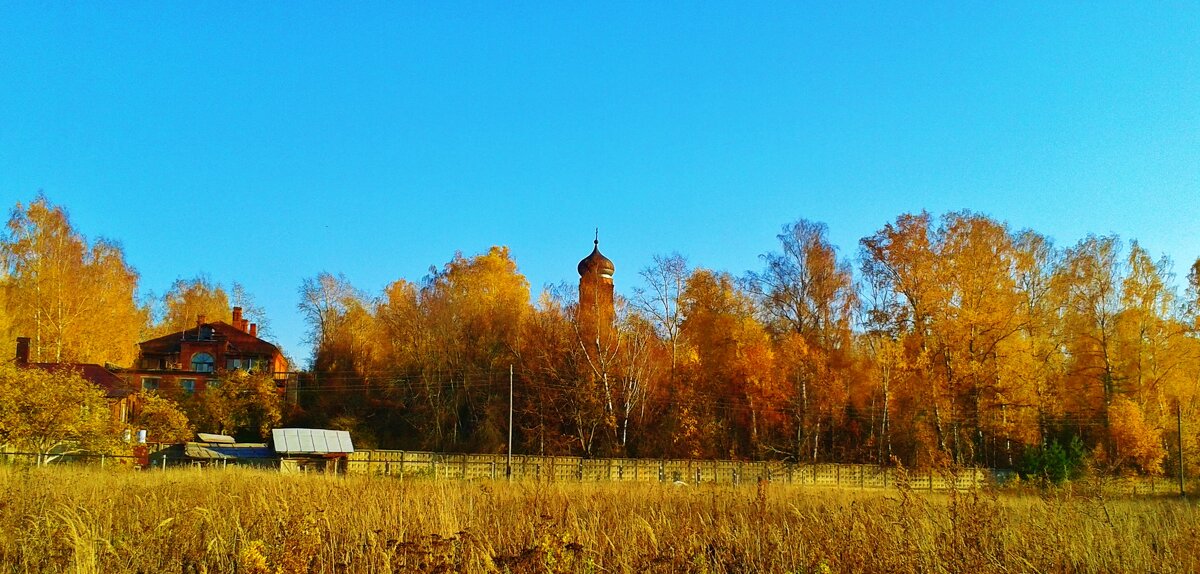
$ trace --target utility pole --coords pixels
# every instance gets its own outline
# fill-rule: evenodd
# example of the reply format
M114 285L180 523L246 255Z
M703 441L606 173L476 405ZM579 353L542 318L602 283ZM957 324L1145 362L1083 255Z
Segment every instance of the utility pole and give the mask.
M1177 413L1177 428L1178 450L1178 478L1180 497L1186 497L1186 493L1184 479L1183 439L1182 426L1182 405L1181 401L1176 399Z
M512 452L513 430L513 367L510 362L510 391L509 414L508 437L507 445L506 476L509 481L512 477Z

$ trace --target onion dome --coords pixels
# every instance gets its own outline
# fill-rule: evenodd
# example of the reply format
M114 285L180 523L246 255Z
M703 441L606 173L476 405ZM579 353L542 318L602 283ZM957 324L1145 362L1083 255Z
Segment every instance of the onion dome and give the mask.
M610 277L614 274L615 270L613 262L599 252L598 239L594 241L595 245L593 251L578 264L578 273L582 276L586 276L593 273L597 273L605 277Z

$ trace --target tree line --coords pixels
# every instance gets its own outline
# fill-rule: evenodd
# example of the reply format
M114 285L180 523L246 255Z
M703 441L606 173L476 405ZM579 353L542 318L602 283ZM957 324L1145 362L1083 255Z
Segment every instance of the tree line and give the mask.
M831 244L825 224L801 219L782 227L777 249L762 256L760 269L739 275L692 264L680 254L660 255L637 273L636 287L616 299L615 335L591 350L578 332L578 303L573 283L547 288L535 296L507 247L454 258L419 281L397 280L378 293L363 292L342 276L326 272L301 281L298 307L309 325L312 361L281 416L284 423L350 430L361 446L448 451L502 452L508 447L509 401L514 401L514 452L595 456L730 458L892 463L919 466L972 465L1025 468L1086 461L1106 469L1155 473L1178 461L1180 447L1193 474L1200 435L1193 426L1177 441L1175 420L1200 421L1200 259L1179 282L1168 260L1155 258L1137 242L1096 234L1062 247L1033 230L1018 230L985 215L963 212L902 214L861 240L850 255ZM138 302L136 275L113 242L87 242L70 229L64 212L41 197L15 209L2 244L5 270L0 332L31 334L40 357L130 364L136 340L188 326L200 308L216 319L228 314L230 295L202 278L177 282L165 297ZM243 291L241 305L265 318Z
M1106 469L1156 473L1177 459L1176 414L1196 421L1200 360L1197 320L1200 261L1192 266L1182 294L1175 285L1169 260L1153 258L1141 245L1111 236L1091 236L1061 248L1043 235L965 210L936 218L927 213L903 214L860 241L856 258L848 258L829 242L826 225L802 219L782 227L778 250L762 255L762 268L740 276L692 265L678 253L659 257L639 272L641 286L618 298L614 341L592 354L578 331L576 294L571 284L545 290L535 299L506 247L469 257L460 254L418 283L398 279L379 294L363 293L341 276L324 273L303 282L300 307L311 328L314 362L299 392L304 421L354 430L361 440L386 447L499 453L507 444L510 365L513 370L515 452L609 456L733 458L1012 467L1085 460ZM1183 438L1184 453L1197 451L1195 428Z

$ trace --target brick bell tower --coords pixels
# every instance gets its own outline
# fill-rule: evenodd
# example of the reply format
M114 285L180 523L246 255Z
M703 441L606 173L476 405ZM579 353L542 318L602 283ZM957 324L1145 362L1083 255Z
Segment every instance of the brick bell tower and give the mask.
M577 269L580 276L579 291L578 325L580 338L590 353L598 352L611 346L615 333L614 289L613 276L615 269L613 262L603 255L598 248L598 232L597 230L593 251L579 263Z

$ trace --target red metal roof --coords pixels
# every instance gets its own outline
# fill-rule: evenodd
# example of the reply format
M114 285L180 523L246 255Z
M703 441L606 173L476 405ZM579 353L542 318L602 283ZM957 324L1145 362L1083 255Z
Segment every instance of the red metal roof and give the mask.
M73 372L104 390L107 398L121 398L133 394L133 390L128 387L124 380L114 373L102 366L97 364L69 363L29 363L29 366L56 373L67 372Z

